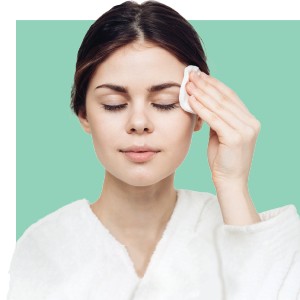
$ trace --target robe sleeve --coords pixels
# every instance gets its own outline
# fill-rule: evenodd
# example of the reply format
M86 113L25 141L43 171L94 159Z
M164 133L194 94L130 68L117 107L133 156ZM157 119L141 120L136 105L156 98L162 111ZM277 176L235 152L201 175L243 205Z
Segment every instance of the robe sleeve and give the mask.
M221 270L225 299L236 300L261 300L300 300L300 219L295 205L288 205L277 208L260 213L261 222L249 225L241 226L222 224L217 228L217 242L218 255L220 260Z

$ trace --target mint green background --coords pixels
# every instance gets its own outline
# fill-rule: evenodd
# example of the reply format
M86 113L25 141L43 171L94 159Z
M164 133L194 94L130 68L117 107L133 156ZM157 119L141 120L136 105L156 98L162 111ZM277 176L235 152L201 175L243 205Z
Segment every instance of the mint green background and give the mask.
M17 238L19 238L27 227L49 213L77 199L86 198L93 203L97 199L101 191L104 171L95 154L91 138L81 128L78 121L69 108L70 93L78 48L92 21L17 21ZM250 192L258 212L293 203L300 212L299 174L300 166L300 144L299 140L300 120L300 57L300 21L190 21L202 38L212 76L216 77L237 92L251 112L261 122L262 127L257 143L249 180ZM175 187L215 193L207 160L206 153L209 131L206 124L202 131L194 134L191 149L185 161L176 172Z

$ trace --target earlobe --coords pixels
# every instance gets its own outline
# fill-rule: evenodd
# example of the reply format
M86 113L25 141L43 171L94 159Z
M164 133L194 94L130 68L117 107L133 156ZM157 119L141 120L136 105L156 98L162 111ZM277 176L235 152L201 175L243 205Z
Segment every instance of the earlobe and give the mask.
M78 116L79 122L80 120L81 125L83 128L85 132L90 134L91 132L90 126L86 113L85 115L81 112L79 112Z
M198 131L202 128L203 122L203 121L198 115L195 123L194 131Z

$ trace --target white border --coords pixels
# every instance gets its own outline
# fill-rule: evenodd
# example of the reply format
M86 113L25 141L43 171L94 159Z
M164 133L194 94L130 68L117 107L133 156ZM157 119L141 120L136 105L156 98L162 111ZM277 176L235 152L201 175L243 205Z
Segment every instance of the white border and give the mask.
M176 10L184 17L189 20L223 20L230 19L241 20L250 19L299 19L299 0L287 0L283 1L273 0L242 0L187 0L162 0L161 2L172 7ZM105 1L93 0L84 1L60 0L45 1L35 0L31 0L23 1L19 0L17 6L16 15L17 19L40 19L91 20L97 19L99 15L106 11L113 6L125 2L123 1L109 0ZM145 2L140 0L135 1L139 3Z
M1 244L0 261L0 298L5 300L8 288L8 270L15 244L16 221L15 217L16 207L16 150L16 120L15 116L16 108L16 84L15 80L16 60L16 41L16 20L94 20L114 5L122 3L124 1L102 1L98 0L72 1L55 0L49 1L32 0L20 1L12 1L11 7L3 7L0 18L1 40L1 66L0 70L1 94L0 141L0 178L1 194L0 227ZM188 20L285 20L299 20L298 0L287 0L283 2L275 0L254 0L250 1L230 0L225 1L221 0L185 0L160 0L175 9ZM138 4L144 1L137 0Z
M16 98L15 75L16 63L15 56L16 52L15 41L15 19L13 19L12 8L2 7L0 15L0 27L1 33L0 37L1 41L0 52L1 65L0 70L0 84L1 88L0 101L1 105L0 126L0 189L1 193L0 226L1 245L0 256L0 299L6 299L8 287L8 268L15 245L16 219L15 215L16 209L16 131Z

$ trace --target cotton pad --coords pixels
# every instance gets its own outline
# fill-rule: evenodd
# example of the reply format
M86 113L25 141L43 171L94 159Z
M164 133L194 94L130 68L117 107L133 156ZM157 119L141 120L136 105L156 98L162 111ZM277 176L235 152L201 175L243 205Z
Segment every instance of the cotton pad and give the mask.
M186 91L185 86L189 79L189 76L190 72L194 71L198 71L200 72L199 68L197 66L189 65L184 70L184 75L183 80L181 84L179 95L179 101L181 106L183 110L187 111L187 112L195 114L195 113L190 106L188 102L188 98L189 96Z

